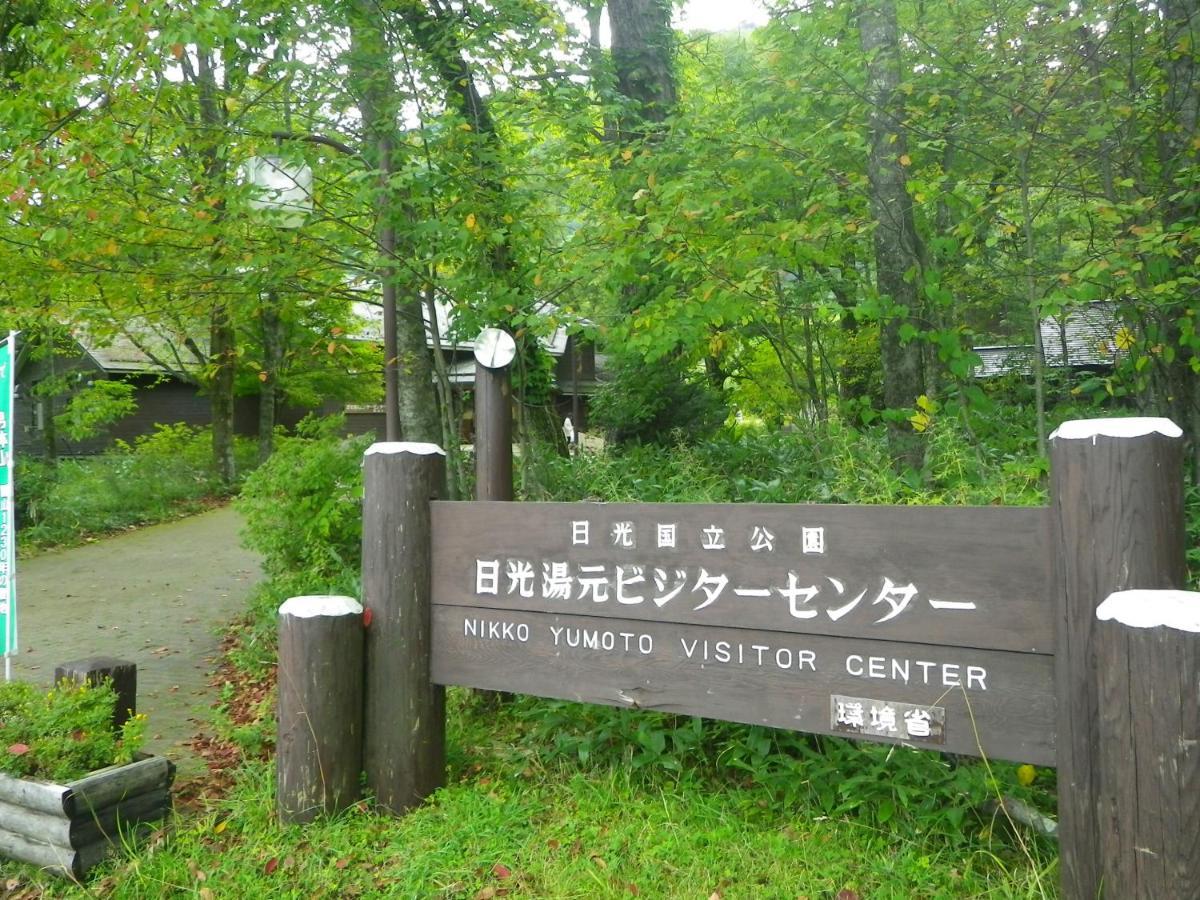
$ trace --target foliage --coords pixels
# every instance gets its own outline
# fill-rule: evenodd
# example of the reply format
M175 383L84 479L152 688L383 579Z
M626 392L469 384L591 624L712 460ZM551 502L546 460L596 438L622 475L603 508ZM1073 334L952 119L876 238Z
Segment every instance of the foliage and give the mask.
M246 519L245 544L263 554L265 571L274 578L292 577L314 583L339 579L347 569L357 570L361 543L362 456L372 436L341 437L344 421L339 417L308 418L298 426L295 435L281 438L273 456L247 479L238 505Z
M528 729L528 739L512 748L513 755L527 761L533 745L540 760L560 760L595 767L653 772L703 772L716 779L745 780L769 793L771 802L782 806L807 805L828 816L852 816L870 825L935 835L951 844L974 840L980 827L986 826L985 802L1001 793L1053 809L1055 801L1053 771L1044 772L1033 788L1022 784L1015 764L955 760L932 752L859 743L768 728L705 719L522 698L515 711ZM974 828L963 828L969 818Z
M613 358L609 371L612 380L604 384L592 401L591 419L594 426L605 430L613 440L621 443L643 441L666 443L683 439L693 441L709 436L720 427L728 412L722 394L701 376L683 372L678 360L662 359L651 362L623 355Z
M0 770L10 775L60 782L69 781L106 766L131 762L144 737L146 719L144 715L131 716L118 732L112 725L117 696L110 683L98 685L63 682L45 693L25 682L7 682L0 687Z
M72 441L81 441L100 434L105 427L133 413L136 409L135 386L128 382L103 379L97 379L71 394L62 412L55 415L55 424L59 431Z
M834 424L825 429L770 431L754 425L725 431L704 442L667 447L648 445L615 448L607 454L581 453L568 459L547 454L539 458L538 480L555 499L639 502L815 502L835 503L1028 505L1044 501L1044 464L1035 457L1028 429L1024 440L1009 431L1028 414L1007 407L976 426L996 431L995 448L974 446L955 417L939 419L932 428L925 472L917 478L904 478L890 469L886 442L881 427L854 429Z
M211 440L206 430L180 424L163 426L129 444L119 440L113 449L97 456L61 460L55 465L33 457L18 457L15 481L19 539L24 547L56 546L80 541L84 536L157 522L195 509L210 499L223 496L228 489L214 469L209 448ZM247 443L238 443L239 465L247 472L254 464L254 450Z

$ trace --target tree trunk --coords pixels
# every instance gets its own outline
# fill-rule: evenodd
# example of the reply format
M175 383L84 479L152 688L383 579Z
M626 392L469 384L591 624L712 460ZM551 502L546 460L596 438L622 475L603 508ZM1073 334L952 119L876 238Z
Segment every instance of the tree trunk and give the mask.
M1162 49L1159 55L1166 88L1163 112L1167 127L1158 129L1165 232L1184 223L1194 223L1200 213L1200 197L1194 185L1194 171L1200 160L1196 145L1200 120L1200 68L1196 61L1197 43L1200 38L1200 0L1164 0L1159 4L1164 32ZM1163 362L1161 368L1165 413L1185 429L1193 462L1193 480L1200 486L1200 385L1191 365L1200 354L1200 349L1186 341L1180 325L1186 311L1200 306L1200 292L1192 286L1176 305L1157 312L1162 331L1161 343L1174 349L1174 358ZM1175 266L1187 270L1181 274L1191 274L1192 266L1188 263Z
M210 358L215 366L215 371L209 386L210 392L210 405L213 432L212 437L213 461L219 476L226 485L232 484L236 475L234 451L234 389L236 354L235 334L227 306L222 302L213 308L210 330Z
M363 122L364 154L379 173L376 200L377 239L381 260L378 276L382 285L385 322L385 346L384 375L388 422L387 439L439 443L442 437L430 352L426 340L421 297L416 287L400 292L396 224L407 216L407 206L390 185L400 100L395 84L396 76L392 48L380 20L379 7L368 0L355 0L350 17L351 44L350 71Z
M236 475L234 452L234 394L237 352L235 331L226 299L219 297L211 310L209 359L215 369L209 384L212 425L212 445L214 466L222 482L231 486ZM201 123L213 132L206 139L201 152L204 163L204 176L207 189L216 191L225 180L228 166L227 159L219 150L218 143L226 125L223 108L219 101L215 69L210 51L200 47L197 54L198 70L193 80L197 89ZM224 218L225 208L223 200L214 207L214 224ZM219 260L221 251L219 245L213 256L214 264Z
M672 112L676 102L676 87L673 64L675 40L670 24L671 4L662 0L607 0L611 35L611 54L619 92L635 103L631 116L623 116L617 124L617 139L626 142L643 139Z
M924 391L920 344L903 334L918 327L918 279L922 255L904 170L907 155L902 96L897 91L902 73L894 0L859 0L859 21L861 44L867 59L867 97L869 104L870 155L868 165L871 210L876 223L874 237L878 291L884 306L881 327L881 348L884 378L884 402L889 410L909 409ZM922 468L925 443L902 420L889 422L889 445L899 468Z
M258 435L259 462L265 462L273 451L273 442L278 400L278 373L283 354L282 349L283 342L281 321L275 306L276 299L272 293L260 310L261 337L263 352L263 366L260 376Z

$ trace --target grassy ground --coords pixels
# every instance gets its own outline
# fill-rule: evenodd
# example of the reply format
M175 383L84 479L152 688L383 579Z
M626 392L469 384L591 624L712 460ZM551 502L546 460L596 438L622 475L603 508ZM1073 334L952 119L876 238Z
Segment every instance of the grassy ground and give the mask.
M600 755L586 764L555 758L548 738L529 728L538 702L526 698L498 709L481 704L465 691L452 691L450 706L451 767L448 785L421 808L400 819L376 814L367 802L331 820L304 827L278 825L273 816L274 769L268 760L246 764L228 798L195 817L179 820L138 856L119 862L88 889L65 890L60 896L160 897L434 897L457 898L529 897L872 898L1037 897L1056 895L1056 856L1053 846L1014 834L1008 825L968 816L961 831L939 835L897 818L894 827L869 826L861 816L828 817L800 794L789 803L750 777L731 777L687 766L680 772L634 767L630 761Z

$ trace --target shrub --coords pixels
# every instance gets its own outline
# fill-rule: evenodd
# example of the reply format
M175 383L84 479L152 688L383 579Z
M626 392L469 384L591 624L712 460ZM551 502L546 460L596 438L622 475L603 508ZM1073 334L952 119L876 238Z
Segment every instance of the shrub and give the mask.
M245 545L263 554L265 571L274 578L302 579L314 583L344 580L346 571L359 569L361 535L362 455L373 439L369 435L341 437L342 423L341 417L308 418L297 427L296 436L279 438L274 454L245 481L238 507L246 518Z
M85 535L161 521L189 509L199 501L226 493L231 488L223 484L211 461L211 431L177 424L157 426L154 433L137 438L132 445L118 440L113 449L95 457L60 460L56 466L41 460L19 460L16 481L18 520L23 544L44 546L74 543ZM238 471L246 471L256 462L255 447L247 440L236 444Z
M145 716L132 716L118 732L112 725L117 695L108 683L95 686L64 681L48 692L42 692L25 682L11 682L0 685L0 770L16 777L29 777L61 782L74 779L105 766L130 762L144 738Z

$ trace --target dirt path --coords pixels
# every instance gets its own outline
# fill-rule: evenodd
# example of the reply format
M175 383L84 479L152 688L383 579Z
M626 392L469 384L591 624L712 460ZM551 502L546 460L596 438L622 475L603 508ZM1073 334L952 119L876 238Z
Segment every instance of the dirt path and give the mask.
M116 656L138 664L138 711L149 715L148 750L170 756L180 765L180 775L196 774L203 768L185 742L197 732L216 696L205 682L218 654L217 630L242 611L250 590L261 576L258 557L239 546L240 517L228 506L190 518L148 528L18 562L20 654L14 658L14 676L49 685L56 664L95 655Z

